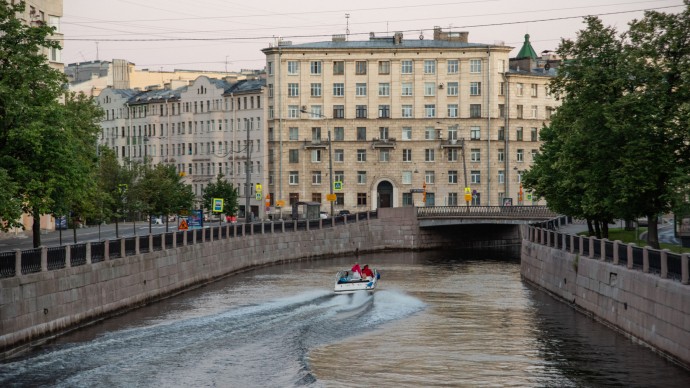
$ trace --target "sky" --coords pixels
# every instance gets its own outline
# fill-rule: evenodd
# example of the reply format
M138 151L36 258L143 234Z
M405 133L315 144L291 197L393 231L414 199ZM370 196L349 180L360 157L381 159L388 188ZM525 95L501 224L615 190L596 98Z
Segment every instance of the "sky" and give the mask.
M62 56L64 64L96 60L125 59L135 64L137 69L167 70L180 69L214 71L238 71L242 69L263 69L266 60L261 50L280 37L295 44L331 40L332 34L349 34L348 40L367 40L371 31L381 37L402 31L405 39L433 39L433 28L438 25L445 30L469 32L469 42L491 44L502 43L515 48L510 55L515 55L522 45L525 34L530 34L530 40L536 52L556 49L562 38L573 39L584 26L582 16L598 15L606 25L613 26L620 32L626 31L629 20L642 18L645 8L667 13L677 13L683 9L682 0L630 1L614 0L463 0L458 1L430 0L426 3L408 0L349 0L345 2L322 0L264 0L256 3L219 0L64 0L64 11L61 28L65 38Z

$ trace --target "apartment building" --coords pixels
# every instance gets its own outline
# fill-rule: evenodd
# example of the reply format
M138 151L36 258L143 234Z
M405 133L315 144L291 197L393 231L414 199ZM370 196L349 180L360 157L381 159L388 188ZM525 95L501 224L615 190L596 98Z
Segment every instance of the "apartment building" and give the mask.
M332 41L297 44L279 40L265 49L267 76L267 130L269 166L269 188L273 204L290 204L300 201L321 202L323 211L329 209L328 194L335 193L335 210L367 210L381 207L465 205L465 192L471 194L471 205L536 204L539 200L524 192L520 183L522 171L527 169L539 147L539 129L547 122L556 102L548 95L547 84L554 71L528 49L528 58L520 58L523 69L511 66L510 47L500 44L488 45L468 42L468 32L448 32L436 27L432 39L420 36L404 40L402 32L379 38L372 33L367 41L349 41L345 35L334 35Z
M145 162L151 164L165 163L174 165L186 184L190 184L200 204L204 188L221 173L238 189L240 198L240 216L244 216L247 195L252 213L257 217L265 217L265 210L262 198L256 195L256 184L266 184L265 153L263 123L265 82L257 73L255 79L237 81L233 78L217 79L201 76L188 85L174 89L151 88L145 91L105 88L96 99L106 114L101 124L102 130L99 143L112 149L123 164L132 161Z
M51 39L59 41L61 47L64 47L64 37L61 31L61 21L63 14L63 0L31 0L25 2L25 9L23 14L18 16L26 25L47 25L56 29ZM63 71L64 66L61 55L61 49L52 48L54 49L44 49L44 53L50 65L57 70ZM12 3L18 3L20 0L6 0Z

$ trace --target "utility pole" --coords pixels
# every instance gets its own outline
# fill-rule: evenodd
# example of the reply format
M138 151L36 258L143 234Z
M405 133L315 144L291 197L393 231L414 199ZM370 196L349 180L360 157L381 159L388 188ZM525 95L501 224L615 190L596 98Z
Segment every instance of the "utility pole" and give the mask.
M328 135L329 157L329 176L330 192L331 198L333 195L333 184L334 186L333 179L332 156L332 149L331 134L329 129L328 131ZM330 201L330 211L331 219L334 215L334 201ZM328 120L326 120L327 124L326 124L328 128Z
M471 192L469 195L467 192L468 188L467 183L467 173L466 169L465 152L465 141L464 137L462 138L461 139L461 154L463 163L464 181L465 193L464 197L466 204L468 212L469 210L469 199L471 199Z
M247 133L246 138L246 162L245 167L246 171L246 175L245 194L246 198L245 205L245 209L246 223L251 223L250 194L250 170L249 165L251 158L250 136L248 124L246 120L245 122L245 128Z

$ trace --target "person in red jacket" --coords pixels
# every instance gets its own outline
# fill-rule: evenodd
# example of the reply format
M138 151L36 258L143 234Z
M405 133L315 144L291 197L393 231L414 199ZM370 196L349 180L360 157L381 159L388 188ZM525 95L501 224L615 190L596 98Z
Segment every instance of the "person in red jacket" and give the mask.
M373 271L367 266L369 265L364 265L363 269L362 270L362 277L368 280L372 280L374 276Z
M358 279L362 277L362 271L357 261L352 268L351 270L353 277L353 279Z

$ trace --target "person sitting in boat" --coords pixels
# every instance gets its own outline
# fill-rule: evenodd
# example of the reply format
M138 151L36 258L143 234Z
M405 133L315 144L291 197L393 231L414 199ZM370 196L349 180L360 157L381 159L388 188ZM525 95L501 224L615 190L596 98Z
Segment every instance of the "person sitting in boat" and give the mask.
M372 280L374 276L373 272L369 267L368 265L364 265L364 266L362 270L362 277L366 279L367 280Z
M354 266L352 267L351 271L353 275L358 274L359 278L363 277L362 276L362 272L358 262L355 262Z
M362 276L361 275L361 271L359 272L352 271L350 280L354 281L358 281L361 280Z
M344 283L348 282L349 278L349 273L346 271L345 271L342 276L339 280L339 283Z

